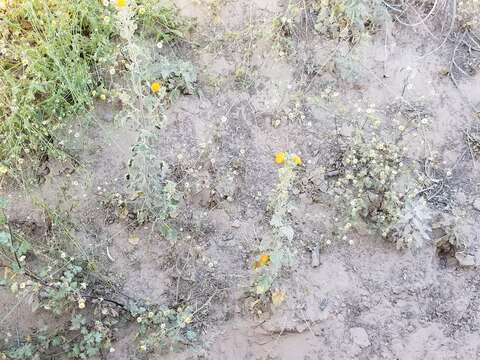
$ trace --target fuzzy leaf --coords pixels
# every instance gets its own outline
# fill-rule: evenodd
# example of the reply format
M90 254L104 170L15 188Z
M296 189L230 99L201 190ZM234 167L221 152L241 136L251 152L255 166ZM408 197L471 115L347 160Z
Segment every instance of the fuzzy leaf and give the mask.
M261 295L267 292L270 288L272 284L273 280L270 276L264 275L257 281L256 288L256 293L257 295Z
M10 234L7 232L0 232L0 246L9 246L10 242Z

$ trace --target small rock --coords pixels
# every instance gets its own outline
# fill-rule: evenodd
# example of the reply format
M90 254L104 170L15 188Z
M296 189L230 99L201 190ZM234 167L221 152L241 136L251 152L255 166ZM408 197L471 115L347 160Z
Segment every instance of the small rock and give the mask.
M354 131L354 130L353 126L344 125L339 129L339 133L343 136L347 137L351 137Z
M234 220L231 226L234 228L240 228L241 225L239 220L235 220L235 222Z
M354 343L362 348L370 346L370 343L368 335L365 329L360 327L350 328L350 333L352 340Z
M137 245L138 244L140 240L139 236L135 235L130 235L128 239L128 242L133 245Z
M460 265L463 266L468 267L475 266L475 257L472 255L466 254L462 252L457 252L456 254L455 252L455 257Z
M468 202L467 197L465 193L461 191L459 191L456 195L455 197L457 202L462 205L467 204Z
M477 197L472 203L472 205L474 208L475 209L479 211L480 211L480 197Z
M329 189L329 186L327 182L325 181L322 182L317 185L319 190L323 193L327 193Z
M320 250L318 246L316 246L312 251L312 259L311 264L314 268L319 266L320 264Z

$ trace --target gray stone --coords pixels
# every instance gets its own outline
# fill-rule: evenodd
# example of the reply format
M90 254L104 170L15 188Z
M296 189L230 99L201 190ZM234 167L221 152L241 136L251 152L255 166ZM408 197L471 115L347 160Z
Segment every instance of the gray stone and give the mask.
M357 345L363 348L370 346L370 343L368 335L365 329L360 327L350 328L350 334L353 342Z
M467 197L465 193L461 191L459 191L456 195L455 197L457 202L462 205L464 205L468 203L468 201Z
M472 205L476 210L480 211L480 197L477 197L477 198L473 200Z
M462 252L457 252L456 254L455 252L455 257L460 265L463 266L468 267L475 266L475 257L472 255L466 254Z
M234 228L240 228L241 224L239 220L234 220L231 226Z
M316 246L312 251L312 259L311 264L314 268L319 266L320 264L320 250L318 246Z

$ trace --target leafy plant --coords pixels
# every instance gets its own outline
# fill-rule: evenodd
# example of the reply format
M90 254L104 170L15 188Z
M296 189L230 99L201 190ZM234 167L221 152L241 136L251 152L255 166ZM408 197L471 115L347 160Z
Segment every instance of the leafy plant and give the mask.
M427 205L425 199L420 197L416 199L409 199L401 210L400 215L392 231L390 238L395 242L398 249L405 248L418 248L431 239L432 225L432 211Z
M382 22L382 18L388 18L388 15L381 2L374 0L322 0L316 2L314 8L318 13L315 25L315 30L322 34L326 34L335 39L347 40L356 43L363 34L374 30L376 25Z
M88 262L73 257L63 252L59 252L57 258L46 257L46 262L41 261L44 257L42 252L30 245L21 245L27 243L21 237L11 231L5 215L2 210L0 219L0 252L2 263L7 264L3 284L9 287L13 294L32 299L32 310L37 311L46 311L58 316L60 323L65 316L70 319L67 324L61 324L54 329L43 328L13 343L6 341L0 345L0 356L6 359L22 360L41 359L62 355L74 359L87 359L99 355L103 350L112 351L113 335L117 327L131 323L137 327L137 340L140 351L150 351L154 349L173 350L196 339L196 334L192 327L195 314L188 306L171 308L166 306L148 305L141 299L129 298L128 302L124 302L119 299L115 288L106 283L99 274L95 274ZM37 256L36 262L28 262L34 251ZM0 197L0 204L3 210L6 205Z
M477 129L473 129L465 132L464 137L467 144L471 150L472 154L472 156L478 156L479 153L480 155L480 131Z
M147 12L154 6L152 1L147 0L146 3L150 4L145 10L141 11L143 5L137 6L133 4L124 8L117 12L115 20L120 31L120 36L124 42L121 50L127 71L125 75L126 85L122 88L118 88L116 92L123 106L122 110L116 115L116 119L125 125L135 124L144 127L151 125L162 128L165 122L165 103L169 103L180 94L189 94L193 93L196 80L196 73L190 63L179 60L171 61L164 57L158 55L158 47L164 45L160 41L154 49L137 35L139 22L137 13L143 12L143 16L157 16ZM162 17L175 14L166 7L165 13Z
M153 133L146 131L142 131L137 142L132 149L132 156L129 162L128 184L130 189L134 192L134 198L133 202L137 210L137 221L141 224L147 221L152 221L159 226L163 235L172 240L176 240L176 231L166 221L175 216L175 212L178 204L181 199L181 194L177 191L175 183L169 180L170 170L167 163L158 158L157 153L153 147L153 143L156 137Z
M389 237L401 218L404 223L413 219L408 216L402 214L409 191L408 185L400 185L399 180L401 172L404 168L402 149L396 144L382 141L374 136L368 141L361 130L357 130L348 147L344 152L342 158L343 173L336 183L336 196L342 199L349 221L345 226L346 231L354 224L366 223L385 238Z
M177 309L161 308L152 307L148 308L138 308L135 313L138 329L136 336L139 343L139 350L142 352L150 352L156 350L168 350L172 351L177 350L181 344L188 343L196 339L196 333L191 327L193 316L192 310L188 307L178 307Z
M462 216L457 216L445 213L438 213L433 219L432 226L433 236L435 240L435 244L438 250L443 253L450 253L454 254L458 252L462 252L469 251L472 245L472 241L471 240L475 238L475 231L471 224L469 224L467 219L462 218Z
M5 211L7 204L6 200L0 196L0 250L9 261L11 269L15 272L21 272L22 268L21 264L25 259L27 253L31 248L30 243L23 238L15 237L8 223Z
M179 16L176 8L171 4L154 0L137 0L137 9L139 29L143 36L153 36L156 41L166 42L170 42L183 37L188 30L188 26L185 20Z
M478 1L472 0L466 0L458 3L458 11L457 20L461 28L471 32L470 37L478 39L478 36L480 36L480 20L478 16L477 16L480 11L480 5Z
M290 53L292 46L292 42L291 38L293 34L294 29L294 25L292 17L281 16L274 19L272 23L272 35L273 49L277 51L280 56L286 55Z
M88 270L75 262L74 258L62 253L57 260L49 261L47 266L38 268L27 265L27 257L32 249L32 245L12 232L3 213L1 221L5 230L0 232L0 250L3 258L10 261L6 268L4 284L8 286L13 294L29 295L32 300L32 310L36 311L40 309L51 312L56 315L74 314L76 307L81 310L86 308L87 299L91 299L90 304L94 304L100 298L94 295L96 284L90 278ZM4 353L8 359L42 359L60 349L71 358L82 359L96 355L110 343L110 331L99 321L86 321L82 315L76 315L72 320L72 326L67 329L56 331L47 335L48 331L43 331L30 337L16 346L8 348Z
M60 155L54 140L54 131L65 126L65 119L92 106L91 91L97 87L100 80L92 70L95 66L101 71L112 59L115 50L110 38L116 33L113 25L105 20L108 12L99 1L80 0L74 2L53 0L45 1L31 0L29 1L9 2L9 5L0 9L0 95L0 161L5 170L12 173L16 167L31 156L54 153Z
M296 176L295 167L301 165L301 160L299 156L294 154L287 154L282 152L276 154L275 161L283 166L278 171L278 182L272 195L270 201L268 208L272 214L270 222L271 230L271 237L264 239L260 245L260 255L254 266L255 273L254 288L255 295L271 303L271 296L270 291L285 267L292 264L294 253L292 243L294 236L294 231L288 220L288 214L291 209L291 205L289 201L289 194Z
M85 317L79 314L72 317L71 322L70 331L79 332L79 336L75 342L70 346L67 355L67 357L84 359L93 357L99 355L101 350L110 347L111 330L100 321L88 322Z

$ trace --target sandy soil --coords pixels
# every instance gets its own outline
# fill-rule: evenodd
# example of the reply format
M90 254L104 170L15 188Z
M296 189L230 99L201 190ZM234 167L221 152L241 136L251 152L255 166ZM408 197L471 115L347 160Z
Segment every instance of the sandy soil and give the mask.
M92 126L72 129L82 133L75 144L82 166L71 172L65 163L49 162L50 170L39 190L32 193L10 192L11 221L26 219L42 229L42 212L32 210L32 195L68 210L77 223L77 236L81 246L102 256L106 270L123 281L125 293L160 303L183 299L199 307L206 303L201 329L201 344L180 354L152 355L152 359L170 358L245 359L480 359L480 275L476 267L461 267L453 256L439 256L432 241L416 251L398 251L395 246L366 233L351 233L346 241L336 241L331 232L338 221L326 181L317 179L317 169L333 162L336 132L347 135L352 131L349 119L370 107L385 120L380 129L388 138L400 126L428 118L431 124L425 132L412 127L403 140L410 161L419 163L434 155L432 165L443 174L450 170L451 175L444 178L445 187L429 204L438 213L454 213L469 226L470 251L480 265L480 211L472 206L480 196L480 165L474 161L462 134L475 123L472 107L480 107L480 75L459 80L458 89L443 72L449 65L449 45L424 58L432 43L421 31L394 24L376 33L351 56L352 71L333 65L343 52L341 45L317 34L309 23L302 20L292 37L292 48L289 56L279 57L268 36L273 18L285 12L285 3L279 0L227 1L218 4L177 0L181 14L198 19L190 44L161 51L192 60L199 74L198 95L182 96L167 110L168 122L156 147L159 155L176 169L178 185L186 194L175 222L180 231L179 243L175 247L147 228L134 228L103 205L114 193L125 193L125 175L131 147L138 137L135 129L125 129L112 122L115 106L99 105ZM273 153L285 150L296 152L305 160L292 196L295 208L291 215L297 246L298 265L284 280L287 299L274 311L261 314L251 312L245 295L252 278L251 264L261 237L268 236L267 202L277 179ZM5 316L5 329L15 330L17 320L22 328L39 325L19 307ZM105 359L128 359L132 344L121 340ZM311 267L311 250L321 243L320 266ZM12 308L13 299L3 293L0 299L1 308ZM138 245L129 241L132 235L140 237ZM239 81L239 69L246 72Z

